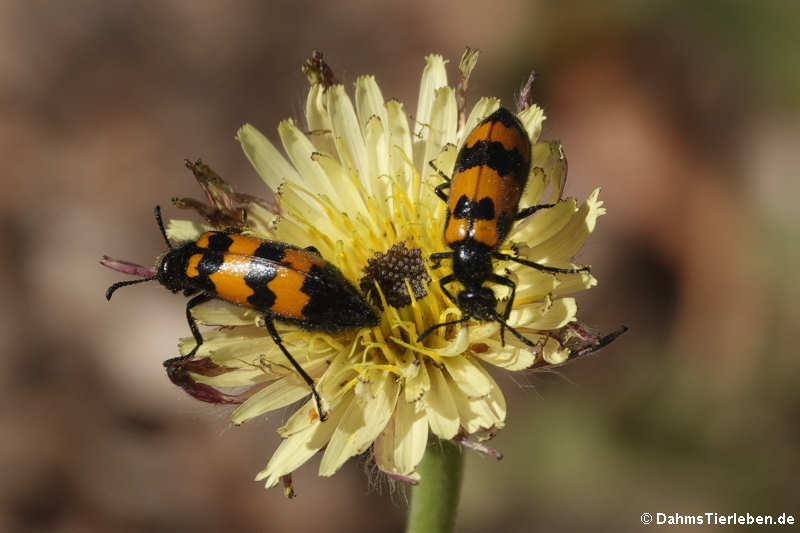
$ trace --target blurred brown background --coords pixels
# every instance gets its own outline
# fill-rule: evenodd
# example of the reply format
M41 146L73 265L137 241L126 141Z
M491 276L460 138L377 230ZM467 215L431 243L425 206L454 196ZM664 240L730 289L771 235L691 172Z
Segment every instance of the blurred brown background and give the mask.
M145 263L164 250L151 216L153 205L199 192L182 159L201 157L244 192L260 194L259 182L232 137L243 121L252 122L275 139L278 119L301 116L307 84L298 67L315 47L321 50L347 86L361 73L375 73L386 97L401 98L413 113L424 54L438 51L451 59L451 80L465 44L482 50L470 95L494 94L510 102L531 68L538 72L535 93L548 114L544 138L561 138L571 165L566 193L582 198L598 184L609 212L578 259L591 264L601 284L579 298L583 320L605 331L626 323L632 330L604 351L555 375L497 375L509 399L508 426L493 443L507 455L500 463L469 454L458 531L637 531L640 513L793 513L798 517L797 474L800 463L800 371L794 334L798 319L800 257L797 252L800 83L799 3L734 1L572 2L344 2L66 1L0 1L0 147L3 165L0 223L2 314L0 338L0 531L365 531L402 531L404 496L372 487L363 461L353 460L335 478L318 480L313 462L294 476L299 498L291 502L251 481L278 443L274 431L285 414L239 428L229 426L226 409L192 401L166 380L160 361L175 354L176 336L185 335L184 302L155 285L129 290L109 304L102 292L120 276L97 265L101 253Z

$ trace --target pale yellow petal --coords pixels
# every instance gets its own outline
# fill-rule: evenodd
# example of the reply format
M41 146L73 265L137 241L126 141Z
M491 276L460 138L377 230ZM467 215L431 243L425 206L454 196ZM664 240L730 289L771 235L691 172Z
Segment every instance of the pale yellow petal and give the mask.
M265 469L259 472L256 477L256 481L265 480L266 489L277 484L281 476L291 473L303 464L327 444L338 425L341 418L348 408L348 404L344 403L330 411L326 422L317 421L308 425L305 430L292 434L283 440L269 461Z
M487 379L491 381L493 386L489 394L479 398L470 398L455 386L450 388L454 400L458 410L462 426L467 433L474 433L480 430L503 427L506 411L506 403L501 391L492 378L487 374Z
M251 203L247 209L247 223L254 235L258 238L272 239L273 232L278 221L280 220L280 216L255 203Z
M567 361L569 357L569 350L564 348L554 339L550 338L546 343L543 350L543 359L548 363L554 365L560 365Z
M387 134L382 121L378 116L372 116L364 127L368 158L368 172L366 179L371 180L371 188L375 201L380 209L385 209L386 203L391 187L389 179L389 158Z
M561 230L548 239L535 246L519 246L520 255L529 259L554 266L560 266L567 263L579 251L594 228L598 217L606 212L601 203L597 198L600 189L596 189Z
M460 148L467 136L481 121L499 108L501 103L498 98L490 97L481 97L472 109L458 138L457 146Z
M428 421L423 407L420 402L408 402L402 397L398 399L395 411L390 421L375 441L374 452L375 460L381 470L387 472L408 475L412 474L421 460L425 450L428 438Z
M185 220L180 220L172 219L168 221L166 230L167 236L172 243L181 243L195 241L206 231L211 229L201 223Z
M457 434L460 424L458 411L447 380L442 371L434 365L428 365L432 388L425 397L427 418L432 432L442 439L449 440Z
M488 394L493 384L488 377L482 370L479 364L473 361L471 357L465 355L461 357L454 357L442 359L450 377L463 392L471 397L479 397Z
M327 107L327 97L325 94L325 87L321 84L312 84L307 97L305 113L307 125L311 140L314 145L317 152L323 153L329 156L335 156L337 152L333 141L332 130L332 125Z
M433 54L426 57L426 65L423 71L420 86L416 116L416 125L414 129L415 136L423 139L427 138L428 132L428 126L435 97L435 93L439 88L447 86L447 73L445 67L446 62L441 55Z
M317 150L310 140L296 126L292 119L280 121L278 132L284 148L291 162L299 173L301 181L297 183L308 192L325 194L338 202L338 191L324 170L312 156Z
M309 395L311 391L307 384L298 376L297 378L291 377L280 379L274 382L252 395L231 414L231 422L238 425L263 414L289 405Z
M537 330L553 330L561 327L574 320L577 310L577 305L574 298L559 298L551 302L545 302L523 306L513 310L509 318L508 323L514 327L524 327Z
M520 205L524 206L556 203L562 196L567 173L567 163L561 145L558 141L540 141L533 144L531 158L531 168L526 188L521 198Z
M568 198L557 203L554 207L542 209L530 216L518 222L509 235L509 240L522 243L529 247L535 246L551 238L563 229L570 221L578 208L574 199Z
M357 114L359 118L359 122L366 137L366 125L373 116L378 117L382 124L388 124L388 119L384 103L384 99L380 89L373 75L358 76L355 85L355 97Z
M536 359L536 355L529 346L523 344L511 334L508 331L505 333L506 341L504 347L500 341L493 338L484 339L481 343L486 345L486 349L473 354L487 363L512 371L517 371L532 367ZM536 338L526 335L532 342L536 342Z
M257 311L216 299L209 302L192 308L191 311L193 317L200 323L205 325L228 326L233 326L254 325L262 314Z
M400 388L391 374L380 372L369 373L372 382L363 387L363 394L357 394L333 432L322 458L319 470L320 476L332 476L348 458L363 452L370 446L387 424L394 410Z
M521 112L518 116L530 138L532 145L538 141L541 134L543 121L546 119L544 112L541 107L533 104Z
M258 174L271 190L277 191L280 184L287 180L296 182L300 180L298 173L286 160L266 137L260 131L250 124L246 124L238 129L236 138L240 143L245 154Z
M340 203L337 207L339 208L340 212L355 216L359 214L366 215L368 214L367 208L361 195L354 186L344 166L333 157L322 154L316 154L312 157L325 171L334 187L340 191L338 196ZM338 227L328 223L326 226L338 229Z
M362 182L371 194L368 172L368 160L364 140L353 105L343 86L337 85L329 88L327 92L328 98L328 107L331 118L333 135L339 158L345 167L357 172Z
M579 274L563 276L561 282L552 292L552 296L563 296L580 291L589 289L597 285L597 280L590 274L586 272L582 272Z
M415 156L420 156L420 160L415 160L416 168L421 169L428 165L439 153L446 144L455 144L457 140L457 105L454 88L449 87L443 87L435 91L429 122L428 134L424 141L424 148L415 152Z
M403 190L408 197L412 196L411 189L414 177L412 143L408 121L402 103L395 100L391 100L386 103L386 111L388 119L389 145L389 161L391 174L396 181L398 189Z
M418 364L414 365L409 365L417 369L413 375L406 377L404 391L404 395L406 402L414 402L420 399L430 390L431 386L430 378L427 369L427 365L423 364Z

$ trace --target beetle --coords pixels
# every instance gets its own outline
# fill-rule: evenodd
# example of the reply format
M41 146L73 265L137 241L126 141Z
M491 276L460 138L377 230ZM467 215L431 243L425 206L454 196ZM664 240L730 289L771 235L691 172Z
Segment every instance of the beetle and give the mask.
M589 267L575 268L555 268L498 252L515 222L556 204L541 204L519 209L519 202L527 182L531 161L531 145L527 132L514 114L502 106L482 121L470 132L456 158L452 179L439 172L445 180L435 188L435 194L447 204L447 212L443 236L451 251L431 254L430 258L435 269L443 259L452 259L452 272L438 280L443 292L462 312L462 318L436 324L426 329L417 338L418 343L436 329L463 322L473 318L483 321L498 321L501 326L501 340L504 344L504 332L506 328L525 344L532 347L537 346L507 324L514 300L516 285L512 279L494 273L493 259L511 261L551 273L574 273L589 271ZM510 288L510 297L501 315L496 311L497 299L492 289L484 286L488 282ZM454 297L445 285L459 281L464 288Z
M304 330L334 333L357 328L376 326L379 322L378 315L336 266L324 260L314 247L301 248L285 243L260 239L229 231L209 231L192 241L173 247L166 235L160 209L157 205L154 214L161 233L169 249L158 261L155 274L148 278L113 283L105 293L108 301L119 287L155 280L174 293L182 291L185 296L193 296L186 305L186 318L197 345L188 353L170 361L192 358L204 341L190 310L196 306L214 299L218 299L256 310L263 315L267 331L294 368L311 389L321 420L325 420L321 399L311 378L285 347L274 324L276 320L294 325Z

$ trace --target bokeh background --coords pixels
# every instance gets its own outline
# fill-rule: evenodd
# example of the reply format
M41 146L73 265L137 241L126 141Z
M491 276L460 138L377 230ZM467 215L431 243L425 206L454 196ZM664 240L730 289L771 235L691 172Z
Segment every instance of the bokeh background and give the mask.
M324 51L340 80L351 87L357 75L374 72L386 96L400 98L413 113L424 55L435 51L451 58L451 80L464 45L482 49L470 95L497 95L510 102L532 68L539 74L534 92L549 116L543 137L561 139L570 162L567 193L582 199L599 184L608 210L578 261L590 263L601 284L580 298L583 320L603 331L627 324L632 330L598 354L554 374L497 375L509 399L508 427L493 442L507 457L499 463L469 453L457 531L637 531L640 513L792 513L799 518L797 476L800 469L800 397L797 337L800 291L798 243L800 142L800 3L785 1L534 2L530 1L393 2L120 1L75 0L68 2L3 0L0 4L0 152L3 164L0 201L0 391L0 531L279 531L402 532L406 497L376 480L363 460L353 460L333 479L318 479L313 461L294 476L299 499L287 502L278 488L267 492L251 480L279 442L274 432L285 413L235 429L227 421L228 410L193 401L168 382L160 361L175 354L175 337L187 334L182 301L155 285L129 290L109 304L103 297L104 288L122 277L96 264L102 253L147 264L163 249L151 209L175 196L199 196L195 182L181 161L200 156L244 192L262 194L259 181L232 137L242 123L251 122L275 139L279 119L301 116L307 83L298 69L314 48Z

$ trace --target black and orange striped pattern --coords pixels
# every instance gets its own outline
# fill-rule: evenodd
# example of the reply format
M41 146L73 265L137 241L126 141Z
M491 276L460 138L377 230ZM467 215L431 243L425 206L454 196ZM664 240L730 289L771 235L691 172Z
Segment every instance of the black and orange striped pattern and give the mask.
M377 322L374 313L351 283L345 279L339 269L327 262L314 250L302 249L288 244L225 232L206 232L195 242L186 244L169 253L170 261L177 261L180 267L171 269L184 273L180 289L201 292L226 301L268 313L276 319L293 323L309 329L332 332L358 326L373 325Z
M462 311L462 317L456 320L435 324L424 331L416 338L419 343L435 329L460 323L470 319L498 321L501 326L501 343L506 328L521 341L531 347L536 345L507 324L514 301L516 285L512 279L495 273L493 260L511 261L551 273L577 273L588 268L568 269L551 267L499 252L499 248L505 240L515 222L554 205L533 205L520 210L519 203L526 185L531 165L531 145L527 132L515 115L505 108L500 108L483 120L470 132L457 156L452 178L436 187L435 193L448 205L443 239L452 251L435 253L430 256L435 269L443 259L452 259L452 272L438 280L443 292ZM483 285L489 283L501 285L511 290L502 314L497 309L497 299L492 289ZM447 288L448 284L459 282L464 288L454 296Z
M505 239L517 213L519 201L526 184L530 167L531 145L527 134L517 118L505 108L500 108L485 119L469 134L457 157L447 202L448 210L443 240L450 246L468 239L493 249L498 247Z
M289 244L265 240L230 232L214 231L206 232L195 241L173 247L167 237L158 205L154 213L159 228L169 249L160 259L154 275L138 280L117 282L107 289L106 298L110 300L115 291L121 287L156 280L174 293L183 292L185 296L193 296L186 305L186 317L196 344L187 354L164 361L172 380L181 375L182 362L192 358L204 341L191 310L196 306L214 299L218 299L257 310L263 315L266 328L275 343L310 389L318 409L309 415L325 421L326 415L322 400L311 377L285 347L273 321L287 322L308 330L331 333L378 325L379 317L358 291L335 266L324 260L316 249L310 247L303 249ZM201 399L219 397L200 394L192 387L193 395Z

